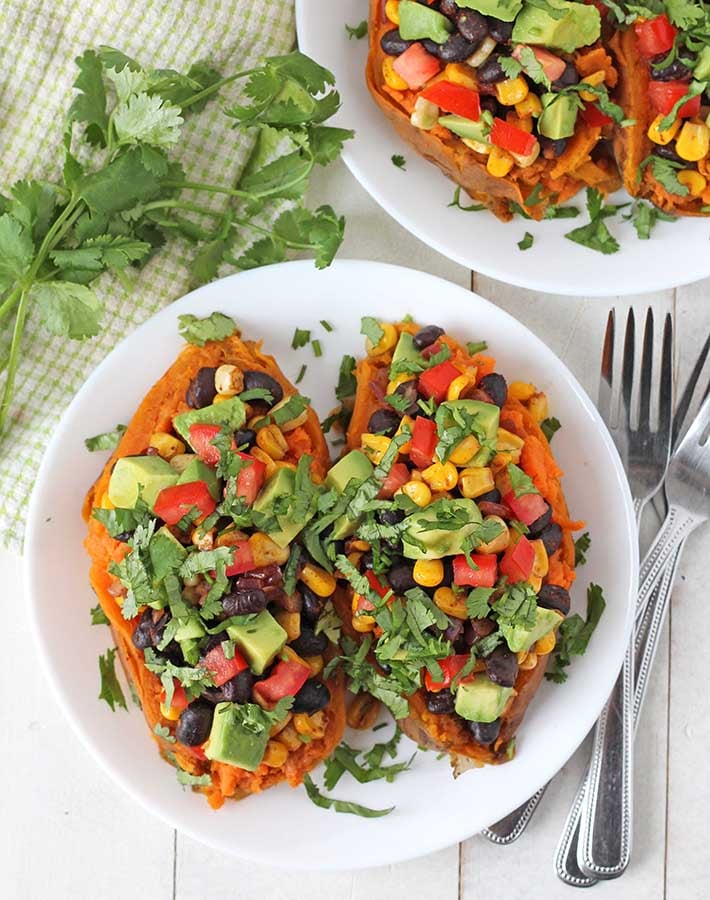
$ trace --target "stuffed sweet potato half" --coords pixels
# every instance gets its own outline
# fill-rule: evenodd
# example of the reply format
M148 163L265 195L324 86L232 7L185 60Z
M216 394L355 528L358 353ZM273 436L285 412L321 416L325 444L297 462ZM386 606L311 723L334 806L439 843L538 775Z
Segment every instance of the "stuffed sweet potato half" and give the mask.
M365 79L372 97L402 137L468 193L502 219L510 219L516 203L535 219L543 218L549 206L566 201L584 187L593 187L607 193L621 184L611 153L612 119L599 109L618 80L610 55L600 43L601 19L595 6L563 0L550 0L548 11L524 0L438 0L426 3L409 0L370 0L369 52Z
M90 580L111 626L122 661L162 755L178 767L180 779L206 794L213 808L285 780L294 786L339 743L344 724L343 688L338 676L326 680L321 673L332 649L322 627L336 582L314 566L297 538L313 513L330 458L316 415L259 345L235 334L223 340L187 347L142 401L113 456L86 498L84 512L88 525L86 547L91 558Z
M353 681L385 702L412 737L478 763L502 763L512 754L512 739L541 680L560 625L570 608L569 588L574 579L574 548L571 531L581 525L570 521L560 482L561 474L539 422L547 416L547 399L530 384L515 382L508 387L491 357L464 348L438 327L405 322L394 325L365 319L369 354L356 365L357 388L344 457L331 469L327 480L346 496L328 521L317 523L325 555L333 557L340 579L335 601L345 631L343 665Z

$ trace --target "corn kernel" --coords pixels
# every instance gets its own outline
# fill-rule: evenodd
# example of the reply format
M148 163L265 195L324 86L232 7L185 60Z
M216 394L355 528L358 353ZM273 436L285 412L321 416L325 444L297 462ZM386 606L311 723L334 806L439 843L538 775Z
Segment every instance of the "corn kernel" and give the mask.
M295 729L299 734L310 737L313 739L320 739L325 735L326 721L324 711L320 710L311 714L303 713L296 713L293 718L293 722Z
M266 750L262 759L262 763L271 768L278 768L284 765L288 756L288 749L284 744L276 740L269 740L266 746Z
M458 400L465 389L475 384L476 371L474 368L473 372L465 372L453 379L447 390L447 401L454 401Z
M105 509L114 509L115 507L113 503L109 497L108 492L104 492L101 499L100 504L100 508Z
M269 736L274 737L281 734L282 731L288 726L292 719L293 714L289 712L284 718L277 722L272 725L269 731Z
M459 84L473 90L478 90L478 81L470 67L462 63L448 63L445 68L443 75L444 79L453 83Z
M170 434L163 432L156 432L151 435L148 445L158 451L159 456L166 460L170 460L173 456L185 454L186 446L180 439Z
M506 121L510 124L528 133L532 133L533 129L533 121L531 116L519 117L513 109L510 109L506 114ZM511 155L516 156L517 154L511 153Z
M403 493L407 496L416 504L421 507L425 507L431 502L431 491L428 485L423 482L412 479L403 485L401 489Z
M217 394L214 398L212 402L215 404L226 401L226 400L231 398L224 395Z
M600 69L588 75L583 78L583 83L595 87L604 83L606 76L606 70ZM584 100L588 102L593 102L598 99L594 93L582 89L578 95Z
M544 393L538 393L528 402L528 410L538 424L548 417L549 411L549 407L547 397Z
M358 568L363 554L360 552L354 551L350 551L346 557L350 563L352 565L356 568Z
M523 661L519 662L519 669L524 670L529 670L534 668L537 664L537 654L534 652L529 652L525 654Z
M171 706L169 707L161 702L160 706L160 710L162 717L170 721L175 721L179 719L180 715L180 711Z
M302 567L300 576L300 580L318 596L324 598L330 597L335 592L336 584L334 576L323 569L309 562Z
M358 693L348 708L346 715L347 724L352 728L359 730L364 730L372 728L378 717L380 709L380 701L366 693Z
M302 412L292 419L280 423L278 427L280 428L282 432L289 432L300 426L304 425L308 418L309 412L308 406ZM284 399L270 409L272 414L288 403L291 398L286 396Z
M191 453L181 453L174 456L169 460L171 467L180 474L184 471L191 462L195 459L195 455Z
M523 169L529 167L536 161L539 156L541 148L539 141L536 140L530 153L525 155L515 153L511 153L511 155L518 166ZM521 124L524 121L530 123L530 129L525 130L532 130L532 119L521 120Z
M499 428L497 434L496 451L521 450L525 443L524 439L513 433L503 428Z
M279 734L278 739L289 751L294 751L300 749L303 745L291 721L290 720Z
M532 398L536 392L536 387L531 383L522 382L518 381L514 381L508 385L508 397L521 402L526 402Z
M242 371L234 365L223 364L216 369L215 376L215 387L218 394L227 397L232 397L242 392L244 388L244 377Z
M376 465L380 463L391 443L391 439L383 435L364 433L361 437L361 448L371 461Z
M496 84L496 91L497 97L500 103L506 106L514 106L524 100L529 95L529 88L526 80L520 76L514 78L501 81Z
M434 593L433 599L438 608L447 615L462 619L468 618L465 597L463 593L458 595L449 587L438 587Z
M421 130L430 130L437 124L439 115L439 107L435 104L421 96L419 96L415 102L414 109L410 116L410 123L415 127Z
M369 542L359 539L352 539L349 545L351 549L366 552L372 548Z
M272 564L283 565L287 562L290 552L288 547L284 548L279 547L267 534L260 532L255 532L248 539L248 541L255 567L257 568Z
M545 655L549 653L554 649L556 642L556 634L554 630L552 630L537 641L534 647L534 650L537 655Z
M423 480L430 487L432 491L447 491L452 489L456 486L458 479L458 473L454 464L448 461L445 463L435 463L423 470L422 475Z
M540 99L536 94L529 92L526 98L515 104L515 109L517 114L520 118L533 117L538 117L542 111L542 105Z
M660 124L664 117L662 114L658 114L651 123L647 131L648 138L654 143L660 145L668 145L674 138L680 129L682 123L681 119L676 118L670 127L661 132Z
M434 587L440 584L444 576L443 562L439 559L428 560L420 559L415 562L413 569L413 578L416 583L423 587Z
M276 620L286 632L289 641L295 641L300 637L301 631L301 617L299 612L291 612L280 609L273 614Z
M399 10L399 0L386 0L385 7L385 17L391 22L396 25L400 25Z
M511 451L504 451L496 453L491 464L495 471L496 470L506 467L510 462L516 465L520 462L521 454L521 449Z
M537 594L542 586L542 579L540 576L532 575L532 574L528 577L527 582Z
M710 149L710 129L706 124L686 121L682 127L675 146L678 156L687 161L697 161L707 156Z
M198 527L193 529L191 536L191 542L197 549L207 551L212 550L215 542L215 529L211 529L206 532L202 532L200 528Z
M400 373L393 379L388 382L386 394L390 395L394 394L397 388L401 385L413 380L412 375L407 373Z
M535 553L534 561L532 570L532 574L541 578L548 574L549 568L549 561L547 552L544 543L541 539L537 539L530 542L534 549Z
M510 531L505 521L500 516L486 516L483 523L494 522L498 524L500 529L499 533L487 543L480 543L476 549L476 552L487 554L500 553L507 549L511 541Z
M461 139L465 146L474 151L483 155L489 155L491 150L491 145L486 143L466 138L461 138Z
M366 338L366 348L369 356L377 356L382 355L394 347L398 339L397 331L393 325L389 323L378 322L383 333L377 344L373 345L369 338Z
M385 56L382 65L382 73L385 84L393 90L403 91L408 89L408 84L395 70L393 66L395 59L390 56Z
M404 415L401 420L398 428L394 436L400 435L404 429L408 428L411 434L413 431L414 421L409 415ZM400 446L400 454L406 455L409 454L411 447L411 440L409 440Z
M449 456L449 461L456 466L466 466L480 450L480 444L476 437L472 435L468 435L459 442Z
M707 180L705 176L694 170L684 170L677 172L678 181L686 186L691 196L696 197L702 195L707 185Z
M514 160L512 156L504 150L496 146L492 146L486 165L487 170L493 177L504 177L510 172L514 165Z
M466 64L475 69L480 67L490 56L497 45L497 41L488 34L483 40L475 52L466 60Z
M376 624L374 617L367 615L353 615L351 621L351 623L354 630L360 633L367 633L373 631Z
M303 658L311 670L312 676L317 676L324 669L324 660L322 655L316 655Z
M264 463L266 470L265 472L266 478L270 478L277 470L275 462L267 453L257 446L258 447L253 447L249 450L250 455Z
M269 424L258 430L256 438L257 445L275 461L282 460L287 454L289 449L288 444L283 434L277 425L273 424Z
M458 484L462 496L468 499L474 499L496 488L492 470L488 467L470 467L464 469L459 473Z

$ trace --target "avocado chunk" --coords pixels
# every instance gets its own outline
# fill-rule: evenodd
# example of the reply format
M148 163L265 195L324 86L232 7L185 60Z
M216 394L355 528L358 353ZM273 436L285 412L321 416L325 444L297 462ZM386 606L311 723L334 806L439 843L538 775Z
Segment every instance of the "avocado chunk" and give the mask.
M287 633L267 610L263 610L254 619L242 624L230 624L227 628L228 637L235 641L243 652L252 671L258 675L262 674L286 643Z
M444 43L454 29L454 25L447 17L433 9L412 0L401 0L398 7L399 15L399 29L401 37L405 40L412 40L429 39L437 43Z
M554 610L538 607L536 611L536 620L534 625L530 630L518 625L513 627L505 623L500 624L500 630L512 652L528 651L532 645L559 624L562 620L561 615Z
M568 0L547 0L549 6L564 14L557 18L537 6L525 3L515 22L512 34L512 41L540 45L569 52L581 47L589 45L599 39L601 31L601 20L599 11L594 6Z
M251 772L258 768L263 758L269 738L268 728L257 734L243 727L230 713L234 704L226 702L216 704L210 736L204 750L208 759L225 763Z
M406 527L402 535L404 557L411 559L438 559L448 555L455 555L463 552L465 538L475 531L483 519L475 502L466 498L450 500L442 498L406 518ZM444 524L446 519L455 516L456 528L435 528L437 522Z
M502 21L510 22L513 21L522 8L522 0L456 0L456 7L463 8L473 9L485 15L493 17Z
M514 688L500 686L491 681L486 674L479 673L470 680L460 683L456 691L455 712L464 719L477 722L490 723L499 718Z
M270 538L279 546L283 548L287 547L306 525L309 517L302 521L294 521L286 515L278 513L278 501L282 498L286 499L292 497L295 492L295 472L291 469L283 467L278 469L274 475L268 480L259 493L253 505L254 511L270 516L274 516L278 524L278 530L268 532Z
M162 526L151 538L149 546L149 554L153 571L156 581L162 581L168 574L177 571L187 554L186 549L171 532L167 526Z
M325 480L326 487L337 491L342 494L350 482L362 483L374 473L374 467L367 457L361 450L352 450L331 468ZM332 535L333 539L340 540L354 533L359 523L359 519L351 519L345 513L333 524Z
M492 447L483 447L465 464L469 466L486 466L495 454L494 450L499 424L500 411L497 405L475 400L465 399L464 400L450 401L442 403L437 411L437 426L440 433L455 424L455 413L460 410L468 416L475 416L476 422L483 431L486 439Z
M461 137L481 143L486 144L490 143L489 138L490 127L481 119L476 121L460 116L451 114L449 115L440 116L438 120L439 124Z
M407 332L402 332L394 351L391 366L395 366L398 363L403 361L421 363L421 354L414 345L413 340L413 336Z
M111 474L108 489L108 497L115 507L130 509L134 507L140 494L143 500L152 507L160 491L175 484L178 479L178 473L161 456L133 456L120 458L116 463Z
M173 420L173 426L183 439L189 442L189 430L192 425L201 424L207 424L225 426L233 430L240 428L246 420L245 404L236 396L222 402L198 409L192 410L175 416Z
M205 630L197 617L191 617L184 623L179 625L175 634L175 639L180 645L185 661L190 665L195 665L199 658L199 646L200 640L205 636Z
M710 46L706 45L700 50L695 67L693 71L693 76L695 80L704 81L710 79Z
M220 480L215 469L209 466L198 457L196 455L188 464L179 477L177 483L180 484L202 481L206 484L211 496L216 500L221 498Z
M555 140L570 137L574 134L579 107L578 95L553 93L544 93L541 97L542 111L538 119L538 130L541 135Z

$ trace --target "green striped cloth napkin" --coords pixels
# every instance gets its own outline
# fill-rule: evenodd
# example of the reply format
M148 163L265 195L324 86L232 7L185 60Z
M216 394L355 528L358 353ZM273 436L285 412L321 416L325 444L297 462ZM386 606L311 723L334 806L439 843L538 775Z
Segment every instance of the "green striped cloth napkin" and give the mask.
M193 61L205 60L225 74L249 68L261 57L289 52L295 40L292 0L51 0L2 0L0 7L0 42L3 48L4 83L0 87L0 189L4 194L13 182L23 177L60 178L62 122L72 96L72 84L77 72L74 60L85 48L108 43L148 66L186 70ZM95 284L105 303L104 331L93 340L78 342L52 338L33 320L26 327L9 429L4 451L0 456L0 535L5 545L21 550L27 505L40 460L59 417L92 370L123 337L159 309L188 291L189 276L186 262L195 249L176 239L153 258L141 273L130 296L108 274ZM180 145L180 161L195 181L226 183L237 178L253 144L245 131L234 130L215 102L187 120ZM226 88L229 99L238 99L238 86Z

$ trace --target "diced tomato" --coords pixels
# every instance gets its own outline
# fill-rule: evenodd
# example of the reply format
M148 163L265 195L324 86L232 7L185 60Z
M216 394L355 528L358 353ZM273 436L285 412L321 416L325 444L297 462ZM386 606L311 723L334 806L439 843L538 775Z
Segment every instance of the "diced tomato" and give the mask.
M268 678L258 682L254 685L253 692L256 697L267 705L275 704L285 696L294 696L306 682L312 673L310 667L294 660L279 660Z
M265 480L266 467L265 463L243 452L236 453L245 463L240 469L237 476L236 493L238 497L242 497L247 505L253 504Z
M435 422L422 416L417 416L414 423L409 456L414 465L422 469L432 465L434 453L438 441L437 430Z
M255 565L250 544L247 539L238 542L233 546L234 552L233 560L226 568L226 573L227 577L232 577L254 569Z
M178 711L184 710L188 705L188 699L184 688L177 679L173 679L174 691L171 705L171 709ZM162 688L160 696L160 701L163 706L165 705L166 697L165 690Z
M424 678L425 688L429 691L437 692L449 687L455 677L469 660L469 654L462 654L460 655L454 655L437 661L443 672L444 680L439 682L434 681L428 670L425 670Z
M205 745L193 746L185 745L181 745L181 751L190 753L193 757L201 761L206 761L207 757L203 748Z
M189 440L190 444L202 461L211 466L216 466L220 458L220 452L218 448L211 444L212 441L222 428L218 425L204 424L196 424L189 427Z
M390 589L382 585L377 576L371 569L366 569L365 574L366 578L369 583L371 588L381 597L385 597L389 593L391 593Z
M688 83L680 81L672 81L664 82L651 80L649 84L648 92L650 102L656 113L667 115L671 112L676 102L686 95L689 87ZM699 115L702 97L698 96L689 100L681 106L678 112L678 118L687 118Z
M434 342L434 343L424 348L421 352L421 356L428 361L431 357L440 352L442 348L440 342Z
M427 87L419 96L430 101L446 111L472 120L479 120L481 115L480 96L478 92L459 84L445 80L440 80Z
M458 377L461 373L449 360L447 360L426 370L419 375L418 386L419 392L427 398L433 397L437 403L444 401L449 386L454 379Z
M472 568L469 564L465 555L461 554L453 558L453 580L455 585L460 586L483 587L493 587L497 579L497 558L495 554L484 554L472 553L471 558L477 568Z
M388 499L392 498L397 490L401 487L409 480L410 474L409 470L405 463L394 463L385 479L378 495L378 499Z
M537 60L541 65L546 76L553 82L560 78L566 68L566 64L565 60L558 56L541 47L533 46L528 48L532 51ZM519 61L523 49L527 46L523 44L518 44L514 49L512 53L513 58Z
M602 17L606 16L609 12L609 8L600 0L583 0L588 5L592 5L596 7Z
M425 50L421 43L416 42L412 45L393 62L393 70L405 81L410 89L417 90L423 86L426 82L440 71L441 66L439 60Z
M649 20L638 22L633 26L636 34L638 48L641 55L648 58L661 54L667 54L673 47L677 31L664 13Z
M371 613L376 611L375 606L369 598L360 594L355 594L356 599L355 606L353 613L353 617L357 616L363 613Z
M201 516L208 516L216 509L216 503L204 481L196 481L183 484L177 484L161 490L156 499L154 506L154 511L156 515L169 525L176 525L191 509L196 508Z
M584 107L580 114L583 121L590 127L602 127L613 123L613 119L600 110L598 103L594 102L585 102Z
M527 526L530 525L547 512L548 504L540 494L526 494L516 497L512 490L503 496L503 501L511 510L515 518L522 522Z
M517 543L506 551L500 562L500 574L507 576L509 583L514 583L527 580L532 572L535 558L535 552L531 543L525 536L521 536Z
M533 135L501 119L495 117L490 135L490 139L493 144L507 151L523 156L529 156L534 149L537 138Z
M222 645L219 644L214 647L204 656L200 662L201 666L209 670L212 674L214 682L217 687L221 686L247 668L248 664L238 650L235 648L233 658L229 659L225 657Z

